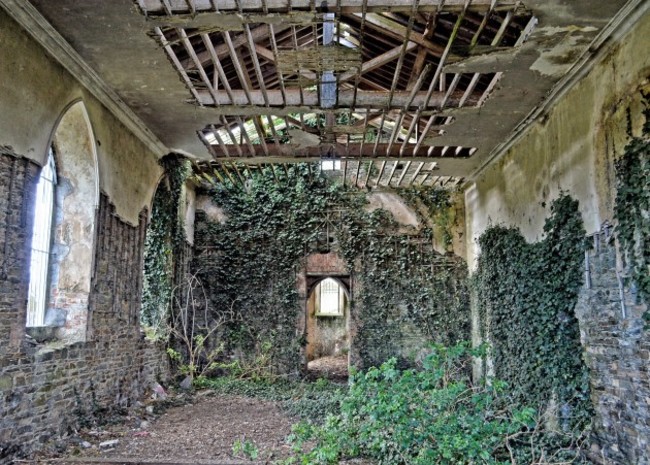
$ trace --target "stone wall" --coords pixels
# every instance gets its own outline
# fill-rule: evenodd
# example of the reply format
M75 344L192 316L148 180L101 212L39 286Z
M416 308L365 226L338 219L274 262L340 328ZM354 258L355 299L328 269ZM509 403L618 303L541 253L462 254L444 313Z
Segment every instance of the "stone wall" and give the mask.
M586 256L586 284L582 291L576 309L580 324L582 343L586 350L585 357L591 373L592 400L596 411L595 421L594 444L590 451L590 457L595 463L644 465L650 463L650 332L644 329L643 313L648 307L642 304L624 273L617 273L617 256L615 242L608 227L593 236L593 246Z
M138 325L142 279L142 255L146 222L146 212L141 213L139 224L134 227L120 219L106 196L102 194L97 217L97 236L90 299L87 337L85 341L68 344L57 340L39 344L25 334L25 321L29 268L29 254L33 201L38 168L35 164L3 147L0 151L0 232L4 245L0 252L0 396L0 464L42 447L45 443L66 434L80 419L81 411L92 412L92 403L108 408L129 406L156 379L168 377L164 351L143 339Z
M26 304L28 288L28 267L24 265L29 262L31 242L30 237L33 219L29 212L34 200L35 187L38 180L39 167L27 159L19 156L7 147L0 146L0 236L2 245L0 247L0 358L18 351L22 342L26 318ZM6 387L0 380L0 390L4 391Z

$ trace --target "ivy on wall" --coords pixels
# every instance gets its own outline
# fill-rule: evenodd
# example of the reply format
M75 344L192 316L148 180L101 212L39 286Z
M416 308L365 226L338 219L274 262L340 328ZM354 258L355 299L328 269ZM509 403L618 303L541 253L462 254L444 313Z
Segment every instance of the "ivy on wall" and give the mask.
M624 252L626 262L632 278L638 288L640 294L646 301L650 301L650 109L647 113L642 137L635 138L626 146L623 156L615 162L616 172L617 188L614 212L617 223L616 228L617 237ZM645 319L650 322L650 315L646 312Z
M513 389L514 400L522 404L545 407L556 402L563 427L583 426L588 423L590 416L588 372L582 360L578 321L574 312L579 290L583 283L582 273L585 233L577 202L564 194L551 204L551 215L544 224L545 239L533 244L527 243L518 229L499 226L490 227L479 238L481 252L474 281L481 321L482 337L492 344L495 376L507 382Z
M470 328L466 264L461 260L451 256L442 256L433 251L433 230L425 228L416 235L399 233L399 227L385 211L377 210L369 214L350 213L340 224L337 233L342 254L354 271L357 284L356 295L352 308L360 323L355 343L365 366L378 365L390 357L397 356L405 363L429 341L450 345L469 338Z
M195 233L196 255L193 265L206 289L214 312L235 312L224 338L232 349L253 357L263 346L268 348L275 367L283 373L294 372L299 369L301 342L296 336L296 323L300 305L296 282L296 274L300 258L304 256L306 244L315 240L324 211L342 195L336 188L327 184L324 177L310 175L305 165L292 165L286 174L274 173L268 168L252 173L244 188L229 181L215 184L211 192L214 202L223 209L228 219L223 223L211 221L201 212L197 212Z
M391 217L384 210L366 211L366 194L330 182L315 166L291 165L285 174L265 168L248 172L244 186L230 182L227 176L222 176L223 181L214 183L211 193L214 202L224 210L227 220L221 223L209 220L205 214L197 211L195 267L209 294L213 311L233 311L236 315L224 338L231 346L231 350L254 354L262 347L271 347L274 364L282 373L299 370L301 345L296 324L302 305L296 286L296 276L302 259L309 253L336 250L346 261L357 283L351 310L360 323L355 343L366 363L378 363L395 354L415 327L420 339L444 342L467 339L469 335L469 312L467 303L466 268L460 260L443 259L432 250L430 229L417 236L401 235Z
M419 206L423 206L427 215L439 229L441 236L442 244L448 248L452 245L452 224L453 220L452 216L453 206L452 196L450 190L432 188L428 186L413 186L406 189L401 189L399 193L416 211L420 210Z
M145 327L155 329L166 323L167 316L174 286L174 270L176 259L186 242L184 220L180 214L183 194L183 187L191 172L190 164L181 157L171 154L160 159L160 164L164 170L164 176L157 189L153 200L150 224L147 229L145 241L143 279L143 290L141 310L141 324Z

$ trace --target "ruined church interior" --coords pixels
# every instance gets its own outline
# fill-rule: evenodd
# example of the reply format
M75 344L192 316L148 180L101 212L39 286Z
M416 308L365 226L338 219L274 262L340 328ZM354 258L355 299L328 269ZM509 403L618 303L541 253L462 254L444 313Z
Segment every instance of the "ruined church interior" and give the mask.
M650 465L650 0L0 0L0 347L0 463L215 463L519 464ZM336 408L379 406L367 424L360 413L319 423L307 408L297 416L313 423L309 444L328 454L269 446L245 430L219 454L202 445L184 453L181 438L165 440L154 428L166 421L162 409L198 407L207 417L232 421L242 415L223 385L297 385L316 396L319 389L338 389ZM131 418L141 410L143 420L119 436L103 435L109 418ZM442 353L462 364L434 381L409 384L436 371ZM401 416L380 402L411 396L403 407L410 422L395 440ZM450 410L414 409L452 393L452 386L462 386ZM138 445L159 437L158 452L137 455ZM505 399L498 414L476 399ZM292 428L268 426L281 440ZM402 444L423 431L417 447ZM456 416L477 410L465 424ZM382 420L381 435L367 439ZM254 411L248 429L263 417ZM199 407L213 400L224 408Z

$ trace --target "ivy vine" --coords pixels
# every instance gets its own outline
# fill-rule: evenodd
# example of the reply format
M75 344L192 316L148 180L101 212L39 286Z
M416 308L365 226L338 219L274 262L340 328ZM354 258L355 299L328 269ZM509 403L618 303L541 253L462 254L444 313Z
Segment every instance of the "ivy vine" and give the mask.
M384 210L367 211L366 194L332 182L313 165L297 164L289 167L286 172L265 168L247 171L244 185L234 184L226 174L214 181L209 193L228 219L224 222L211 221L203 212L197 212L195 268L207 290L213 311L233 311L237 314L224 337L232 351L251 355L271 341L273 363L282 373L299 370L301 343L295 327L302 303L296 289L296 274L304 257L311 253L336 250L346 262L357 283L351 310L360 323L355 341L365 364L377 364L392 356L404 351L414 340L448 342L469 338L469 312L465 264L459 259L439 256L432 248L432 231L428 229L417 235L400 234L398 226Z
M429 341L450 345L469 339L470 329L466 263L456 257L440 255L433 250L433 230L426 228L414 235L400 233L398 226L384 210L378 210L367 215L356 211L348 212L337 231L342 253L355 275L358 284L357 297L352 307L360 322L355 343L365 366L377 366L390 357L398 357L404 365Z
M441 236L442 243L448 248L452 245L452 225L453 221L452 214L453 208L452 193L450 190L437 188L429 186L414 186L404 189L400 189L400 195L418 212L422 205L427 215L439 229Z
M178 255L186 243L184 220L180 213L183 194L183 187L191 172L190 162L179 156L171 154L162 158L159 163L164 168L164 176L159 185L154 196L151 215L151 220L146 232L144 253L143 288L141 311L141 324L146 328L158 328L166 322L173 288L178 283L174 283L174 269L177 261Z
M617 187L614 215L617 222L616 233L620 244L624 252L626 262L632 278L638 288L640 296L648 303L650 296L650 111L648 109L642 137L633 138L626 147L623 156L615 163ZM647 311L644 317L650 323L650 315Z
M512 387L515 400L522 405L545 407L556 401L564 428L586 426L591 416L590 410L588 372L582 359L578 323L574 310L582 282L585 233L577 202L565 194L551 204L551 215L544 224L545 239L537 243L528 244L518 229L501 226L490 227L479 238L481 253L473 283L476 291L483 338L492 344L495 377L505 381Z

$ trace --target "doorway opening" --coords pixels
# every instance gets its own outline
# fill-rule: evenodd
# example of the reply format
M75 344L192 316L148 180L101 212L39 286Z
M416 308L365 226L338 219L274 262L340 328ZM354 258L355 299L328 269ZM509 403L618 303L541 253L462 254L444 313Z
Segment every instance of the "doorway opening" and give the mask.
M313 379L324 378L336 381L347 381L348 374L350 343L350 305L349 276L312 276L308 278L310 290L306 308L307 334L306 359L307 359L308 376Z

